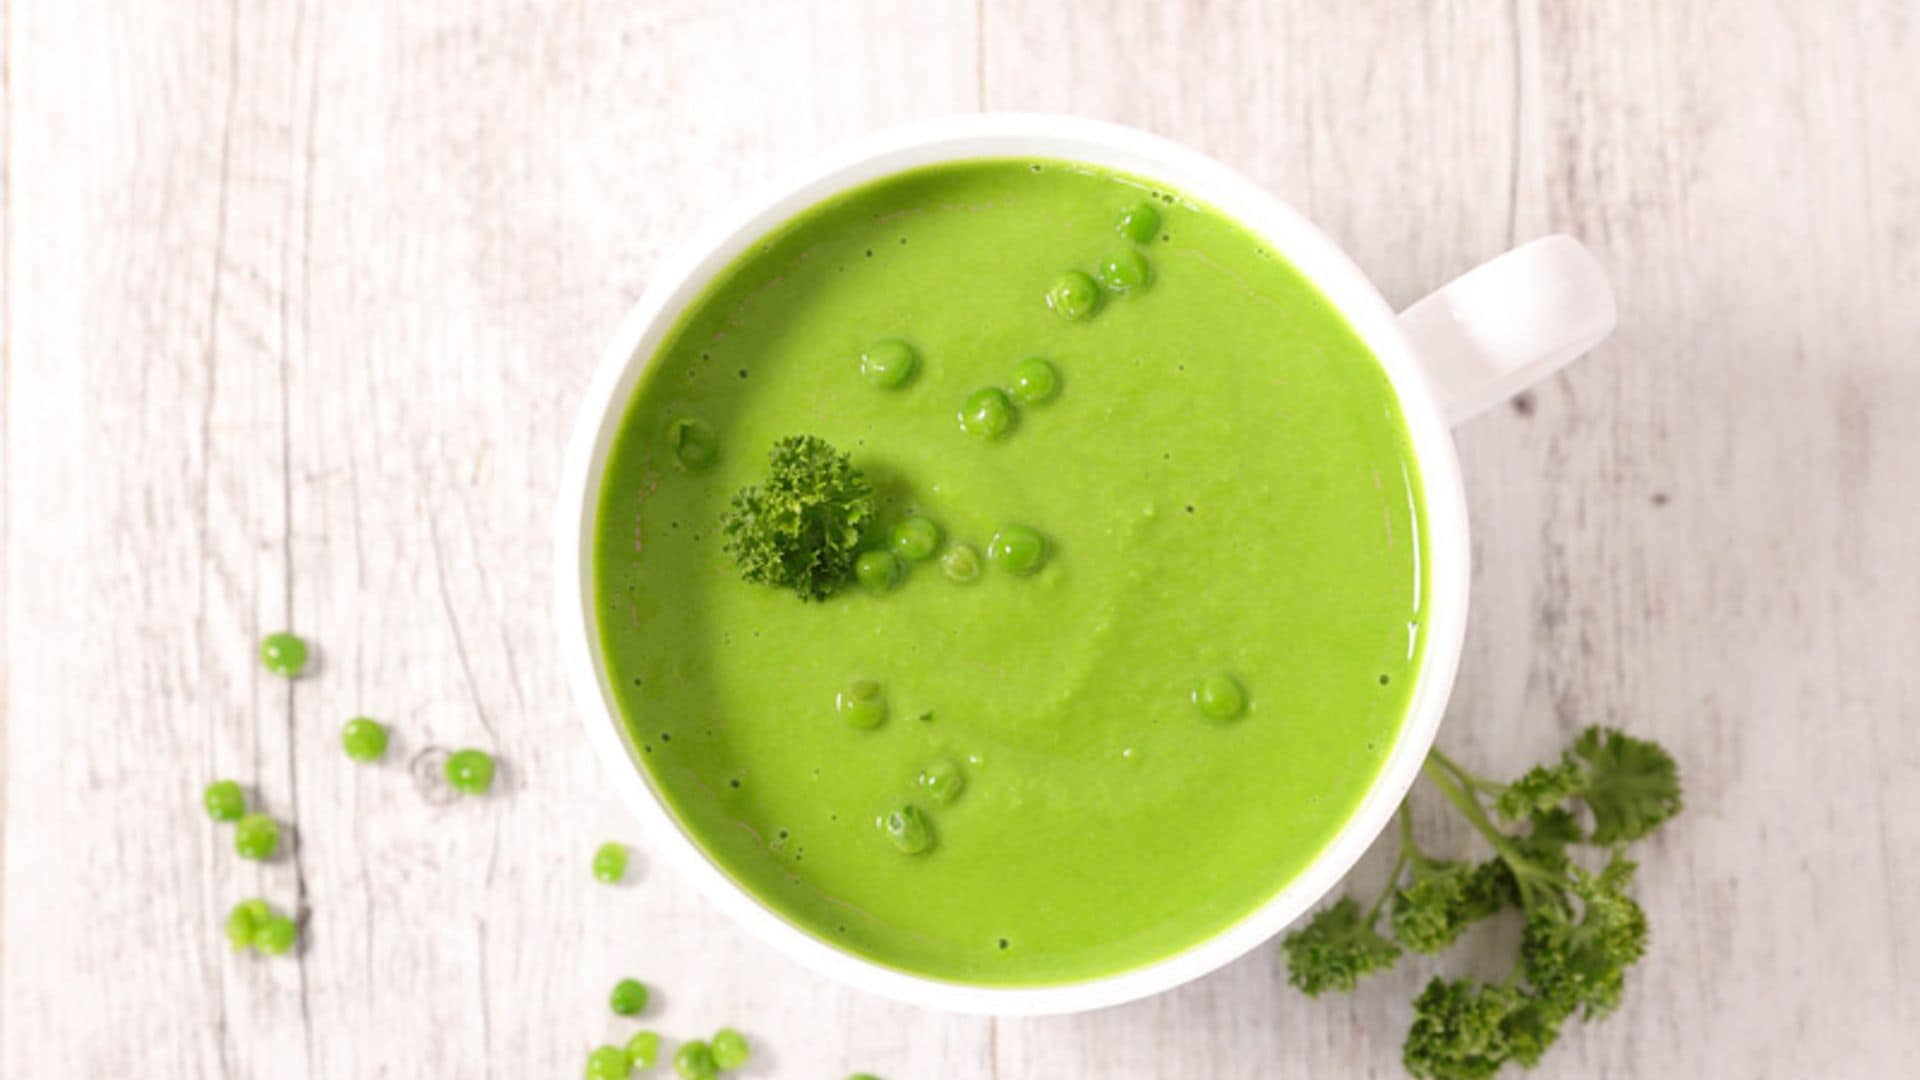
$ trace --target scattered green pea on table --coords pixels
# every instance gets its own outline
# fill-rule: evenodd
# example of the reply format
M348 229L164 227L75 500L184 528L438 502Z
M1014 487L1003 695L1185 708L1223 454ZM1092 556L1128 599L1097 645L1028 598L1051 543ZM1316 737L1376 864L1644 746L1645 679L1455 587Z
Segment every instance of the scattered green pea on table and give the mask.
M444 766L445 778L455 791L468 795L485 795L490 788L495 775L495 762L492 756L478 749L466 748L453 752L447 759Z
M614 1013L621 1016L634 1016L645 1010L650 996L648 988L638 980L630 978L623 978L617 982L611 990L609 999L611 1008Z
M714 1080L718 1073L718 1067L711 1048L707 1042L700 1040L689 1040L681 1045L674 1055L673 1063L676 1073L684 1080Z
M298 926L292 918L274 911L266 901L256 898L240 902L230 911L225 924L225 933L234 951L253 951L267 955L282 955L292 950L298 939Z
M611 1045L602 1045L591 1051L586 1061L585 1080L627 1080L633 1068L628 1052L620 1047Z
M592 873L596 880L608 884L614 884L623 880L628 866L629 856L626 846L617 842L608 842L602 844L595 852L592 862Z
M255 812L244 815L237 821L234 841L236 853L243 858L259 861L272 859L278 853L280 840L280 826L276 820L267 814Z
M210 818L217 822L235 822L245 814L245 798L241 787L234 780L222 779L208 784L203 793L203 805Z
M640 1030L630 1038L625 1048L633 1067L644 1070L652 1068L657 1062L662 1039L659 1034L650 1030Z
M389 733L386 727L373 719L363 716L349 719L342 728L341 739L344 752L351 760L362 763L374 762L383 757L388 747Z
M279 914L271 914L257 927L254 937L254 947L260 952L267 955L282 955L292 950L298 939L298 927L290 917Z
M273 674L290 679L300 676L304 671L309 659L309 647L301 637L284 631L270 634L260 642L259 652L263 665Z
M256 930L273 914L269 905L263 900L258 898L241 901L230 911L225 923L225 933L234 951L243 951L253 948Z
M714 1064L721 1070L731 1070L741 1068L750 1059L750 1047L744 1035L737 1030L729 1027L720 1029L708 1040Z

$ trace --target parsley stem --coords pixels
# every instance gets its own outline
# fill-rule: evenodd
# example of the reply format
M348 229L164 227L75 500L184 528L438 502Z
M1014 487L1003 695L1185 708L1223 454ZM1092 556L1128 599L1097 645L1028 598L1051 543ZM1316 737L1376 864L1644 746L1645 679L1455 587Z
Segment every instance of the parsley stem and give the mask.
M1503 858L1513 861L1519 854L1512 850L1509 838L1492 824L1479 800L1468 791L1464 782L1457 782L1442 769L1453 771L1458 769L1435 751L1422 766L1427 777L1487 840Z
M1479 799L1447 774L1447 762L1430 757L1422 766L1428 778L1486 839L1511 871L1519 888L1523 908L1531 912L1538 904L1555 902L1557 895L1553 883L1562 875L1556 870L1548 870L1518 847L1512 838L1494 826Z
M1455 762L1436 747L1431 749L1429 759L1437 761L1451 771L1463 787L1497 796L1501 792L1505 790L1506 786L1483 778L1470 772Z
M1416 868L1416 878L1419 870L1433 865L1433 861L1419 846L1412 831L1412 816L1409 803L1404 801L1397 815L1402 846L1402 863L1411 861Z
M1393 895L1402 872L1409 858L1407 849L1403 846L1389 874L1381 892L1367 911L1364 922L1368 926L1372 926L1389 897ZM1407 829L1404 808L1401 815L1403 835Z

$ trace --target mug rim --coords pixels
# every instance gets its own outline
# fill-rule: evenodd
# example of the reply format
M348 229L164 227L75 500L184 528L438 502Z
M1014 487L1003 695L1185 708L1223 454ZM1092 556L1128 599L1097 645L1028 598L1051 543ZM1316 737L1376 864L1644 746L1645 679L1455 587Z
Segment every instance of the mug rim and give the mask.
M936 118L884 129L834 147L739 198L666 259L602 350L576 416L563 463L554 526L555 616L566 679L597 755L652 845L716 907L765 943L822 975L895 1000L947 1011L986 1015L1040 1015L1085 1011L1148 997L1210 973L1266 943L1336 886L1392 818L1433 743L1455 677L1463 642L1470 580L1465 498L1451 434L1419 360L1384 297L1342 249L1278 197L1219 161L1160 136L1105 122L1047 114L985 113ZM1169 955L1136 967L1076 982L1030 985L977 984L912 974L845 949L807 932L733 880L680 824L632 748L602 668L593 600L593 532L606 460L636 386L671 327L723 269L760 237L817 203L859 185L915 168L963 160L1023 157L1082 162L1158 181L1215 209L1266 240L1317 289L1367 345L1394 388L1420 477L1425 514L1425 544L1416 546L1416 575L1426 574L1425 654L1394 745L1359 803L1303 870L1240 918Z

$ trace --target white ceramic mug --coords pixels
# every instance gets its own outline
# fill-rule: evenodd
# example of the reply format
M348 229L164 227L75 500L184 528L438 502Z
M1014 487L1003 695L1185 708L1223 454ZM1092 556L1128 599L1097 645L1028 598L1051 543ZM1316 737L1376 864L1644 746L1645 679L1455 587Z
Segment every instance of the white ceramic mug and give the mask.
M662 267L605 349L586 395L564 465L556 526L557 615L563 662L593 745L657 851L692 881L714 905L778 950L835 979L902 1001L954 1011L1003 1015L1065 1013L1142 998L1207 974L1269 940L1336 885L1391 818L1425 759L1444 710L1460 656L1469 587L1468 524L1450 427L1544 377L1603 340L1614 326L1613 296L1599 265L1575 239L1557 235L1534 241L1485 263L1396 316L1373 285L1337 246L1284 203L1223 165L1180 145L1131 129L1068 117L992 114L945 118L887 130L838 147L747 198ZM1035 987L973 986L904 973L854 954L804 931L735 883L670 814L628 739L598 654L593 603L593 522L609 449L639 377L679 315L732 260L774 227L841 191L908 169L980 157L1075 160L1151 179L1214 208L1259 235L1313 282L1367 344L1392 381L1418 462L1426 500L1427 650L1396 745L1358 809L1305 871L1243 919L1182 951L1140 968L1077 983Z

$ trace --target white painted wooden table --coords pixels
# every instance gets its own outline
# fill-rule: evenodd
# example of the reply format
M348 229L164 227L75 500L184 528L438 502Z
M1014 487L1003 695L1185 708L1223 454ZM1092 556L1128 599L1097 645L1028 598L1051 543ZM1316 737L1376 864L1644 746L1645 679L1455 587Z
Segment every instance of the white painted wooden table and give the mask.
M1342 240L1400 304L1516 241L1558 228L1583 236L1612 268L1623 314L1613 342L1562 378L1460 434L1477 532L1476 614L1446 745L1494 770L1522 766L1587 721L1615 722L1668 741L1683 759L1691 808L1648 852L1642 877L1656 941L1616 1018L1574 1031L1542 1071L1575 1076L1889 1076L1920 1057L1920 7L1911 0L1751 4L1665 0L1281 3L697 3L678 0L2 0L4 563L0 1074L8 1078L577 1076L587 1046L621 1030L602 1003L617 972L658 983L657 1026L679 1035L737 1021L756 1040L758 1077L1229 1077L1393 1075L1419 962L1343 998L1310 1003L1289 990L1271 949L1163 998L1087 1017L1000 1022L932 1016L834 988L748 940L643 853L635 885L608 891L585 873L595 843L634 831L602 786L561 685L548 624L547 516L563 435L597 347L666 251L745 186L837 139L911 116L980 108L1070 110L1149 127L1214 153L1290 197ZM203 780L231 773L298 829L296 856L262 868L238 861L195 804ZM403 764L426 745L494 744L508 765L499 798L433 806ZM230 957L218 921L234 899L257 892L312 912L298 961ZM285 624L319 643L318 673L290 687L261 673L252 642ZM339 722L363 710L396 724L394 764L352 769L336 750Z

